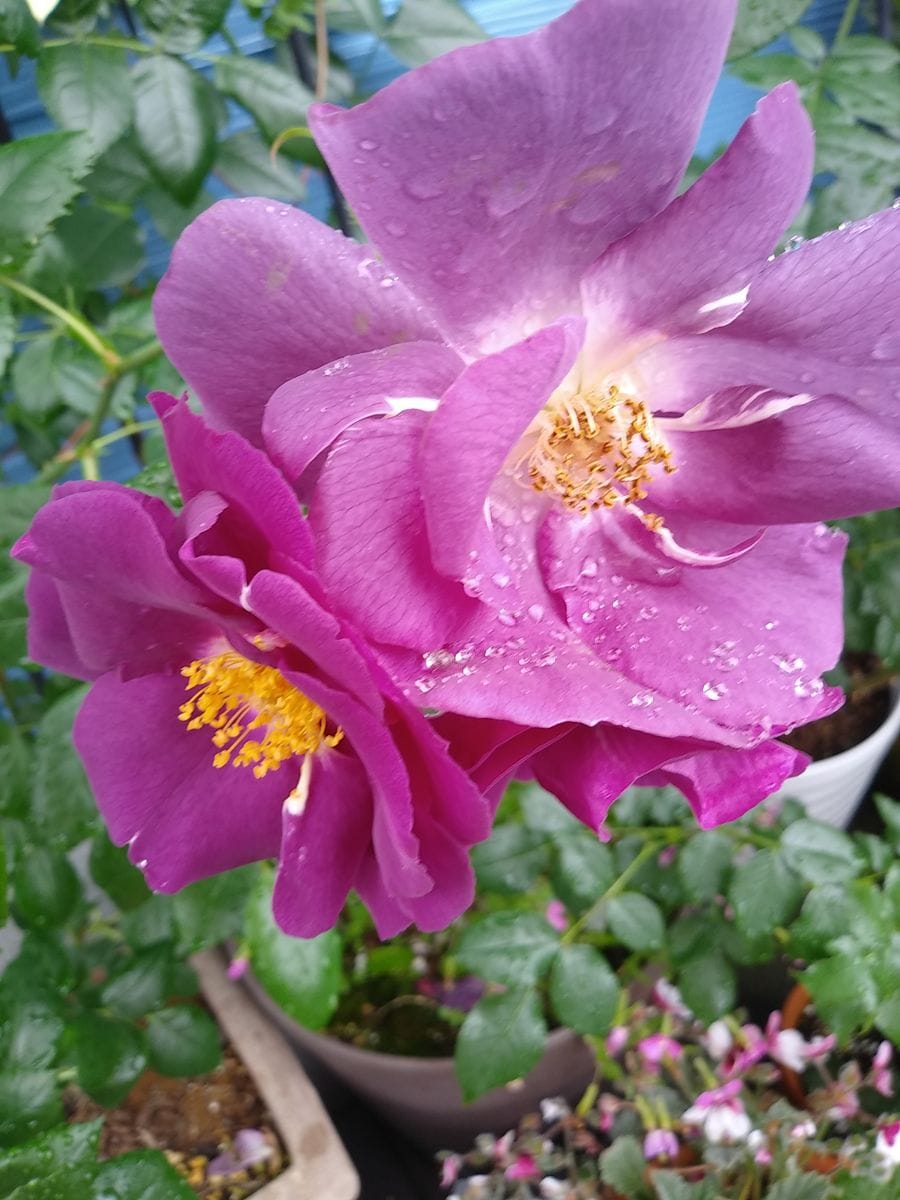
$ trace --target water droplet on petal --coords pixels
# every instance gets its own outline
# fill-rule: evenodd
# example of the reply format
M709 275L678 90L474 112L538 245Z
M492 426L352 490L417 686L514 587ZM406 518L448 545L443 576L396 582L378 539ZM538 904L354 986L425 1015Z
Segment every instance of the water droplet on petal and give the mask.
M429 670L438 667L448 666L454 662L454 655L448 650L441 648L423 654L423 663Z
M504 588L508 586L510 582L510 576L507 574L498 572L492 576L492 580L495 585L500 588Z
M422 676L415 680L415 686L420 693L424 694L430 691L434 687L436 682L433 678Z
M362 139L358 144L360 149L369 152L373 151L378 148L378 143L371 139Z
M596 577L598 570L598 563L592 558L587 557L583 561L580 570L581 575L590 578Z
M505 625L512 626L516 624L517 620L516 615L504 609L501 609L498 614L498 620Z
M711 682L705 682L702 688L703 695L710 701L717 701L723 698L727 693L728 689L723 683L715 684Z
M527 610L530 618L535 621L540 621L543 616L544 612L543 606L539 604L532 604Z

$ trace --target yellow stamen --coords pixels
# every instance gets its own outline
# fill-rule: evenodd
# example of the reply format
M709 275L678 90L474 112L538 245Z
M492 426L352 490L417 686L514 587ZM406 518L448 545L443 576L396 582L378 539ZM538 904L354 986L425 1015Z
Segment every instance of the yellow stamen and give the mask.
M277 669L254 662L235 652L227 652L212 657L193 661L181 671L191 696L179 708L179 718L191 731L207 727L213 730L212 743L220 751L213 757L214 767L251 766L256 777L261 778L292 757L313 754L321 745L334 746L343 739L343 730L327 731L327 717L323 710L290 684ZM260 736L250 737L254 730L263 730Z
M671 460L671 453L644 405L634 397L622 394L614 384L602 395L592 392L553 397L539 416L532 432L536 435L526 456L531 485L537 492L554 492L566 506L583 514L619 503L635 503L647 497L646 485L652 480L655 468L671 474L676 468ZM658 524L662 523L658 517L651 517Z

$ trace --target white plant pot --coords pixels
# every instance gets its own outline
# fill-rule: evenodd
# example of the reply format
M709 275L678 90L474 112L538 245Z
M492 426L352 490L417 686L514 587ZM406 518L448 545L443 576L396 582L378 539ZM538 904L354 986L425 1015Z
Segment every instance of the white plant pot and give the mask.
M254 1200L357 1200L360 1186L358 1176L318 1096L291 1046L257 1007L243 988L227 978L224 956L217 950L206 950L192 956L191 963L197 974L202 992L219 1025L253 1079L288 1152L289 1164L282 1174L254 1193Z
M800 800L811 818L843 828L847 826L868 789L882 761L900 732L900 689L894 687L892 707L885 722L870 736L852 748L826 759L812 762L802 774L787 781L779 791L765 801L766 807L780 804L789 798Z

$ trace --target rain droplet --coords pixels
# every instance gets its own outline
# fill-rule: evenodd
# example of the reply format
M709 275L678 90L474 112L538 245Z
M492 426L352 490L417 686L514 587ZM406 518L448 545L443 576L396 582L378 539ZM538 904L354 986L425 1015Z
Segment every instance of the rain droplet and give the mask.
M641 620L647 620L651 619L657 615L658 609L652 605L648 605L643 607L639 610L638 617Z
M505 649L501 646L489 646L485 648L484 653L485 657L502 657L505 653Z
M800 657L792 656L784 654L773 655L772 661L777 666L780 671L793 674L801 670L805 665L805 661Z
M535 621L540 621L543 616L544 612L543 606L539 604L532 604L527 610L530 618Z
M378 143L371 139L362 139L358 144L360 149L368 152L373 151L378 148Z
M512 626L516 624L517 620L516 615L504 609L501 609L498 614L498 620L505 625Z
M711 682L705 682L702 688L703 695L710 701L717 701L723 698L727 694L728 688L723 684L715 684Z
M634 694L629 701L629 705L636 707L648 707L654 703L654 698L652 694L648 692Z
M415 686L419 692L424 694L430 691L435 685L436 681L432 678L423 676L415 680Z
M507 574L498 572L492 576L492 580L495 585L500 588L504 588L508 586L510 582L510 576Z
M580 571L581 575L590 578L596 577L598 571L598 565L595 559L589 558L585 558L581 565Z
M436 667L448 666L454 662L454 657L452 653L445 649L441 648L423 654L423 661L425 666L429 669L433 669Z

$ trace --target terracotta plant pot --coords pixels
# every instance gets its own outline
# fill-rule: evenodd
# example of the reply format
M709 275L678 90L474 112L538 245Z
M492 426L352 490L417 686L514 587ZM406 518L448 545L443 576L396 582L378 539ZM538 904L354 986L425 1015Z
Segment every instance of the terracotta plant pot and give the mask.
M593 1076L595 1060L585 1041L567 1029L551 1033L542 1059L523 1080L491 1091L468 1105L463 1101L451 1057L429 1058L393 1055L361 1049L331 1036L307 1030L283 1013L249 972L242 980L259 1004L293 1044L325 1065L336 1077L371 1105L377 1114L425 1149L468 1149L479 1132L501 1134L514 1127L527 1112L534 1111L542 1098L560 1096L576 1104Z
M259 1200L355 1200L359 1193L359 1178L295 1052L239 985L227 979L225 959L218 951L203 951L191 959L206 1001L222 1029L246 1067L270 1113L290 1160L287 1170L253 1194Z
M847 826L869 787L882 761L900 732L900 688L893 689L893 704L886 720L875 732L854 747L828 758L812 762L800 776L789 780L779 791L765 801L766 805L780 803L789 798L797 799L802 803L810 817L843 828Z

